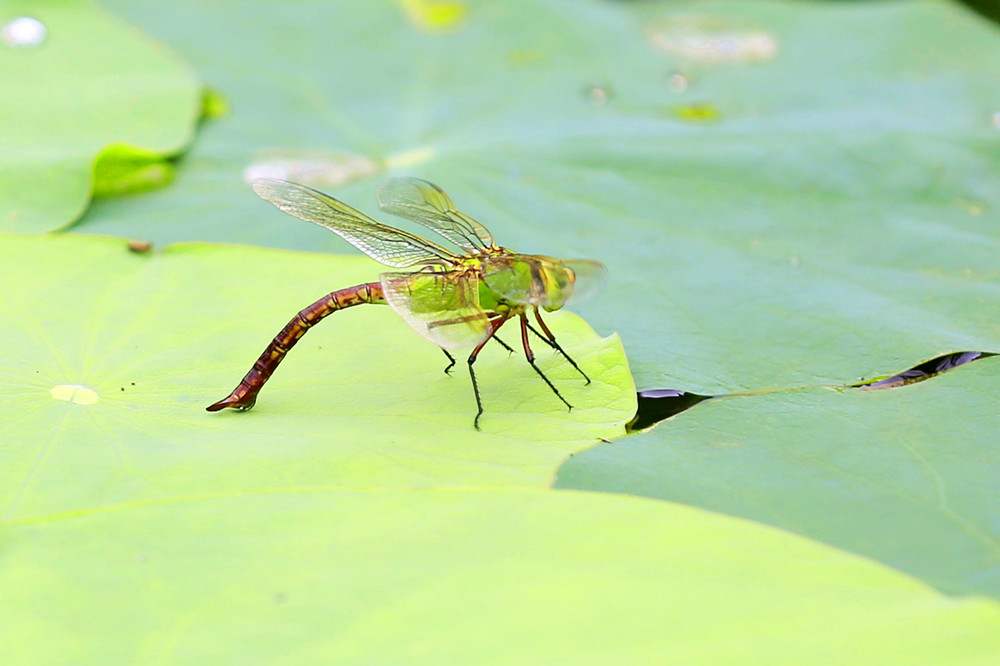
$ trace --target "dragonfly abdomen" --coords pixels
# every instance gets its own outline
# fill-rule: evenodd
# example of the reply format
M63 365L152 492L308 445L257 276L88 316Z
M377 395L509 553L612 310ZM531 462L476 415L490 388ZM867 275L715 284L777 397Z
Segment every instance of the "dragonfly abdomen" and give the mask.
M207 411L218 411L227 407L248 411L255 404L257 395L288 352L307 331L325 317L339 310L362 304L385 304L382 286L379 282L372 282L334 291L297 313L274 338L236 388L225 398L208 407Z

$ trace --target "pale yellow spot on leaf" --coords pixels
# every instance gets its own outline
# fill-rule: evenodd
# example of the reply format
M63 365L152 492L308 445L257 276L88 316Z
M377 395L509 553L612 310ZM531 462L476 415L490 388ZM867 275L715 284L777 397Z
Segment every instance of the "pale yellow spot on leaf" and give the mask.
M719 110L716 106L709 103L692 103L694 104L679 105L672 108L673 114L679 119L692 122L710 122L720 120L721 114Z
M435 156L434 148L426 147L412 149L398 152L388 156L385 160L385 164L388 169L412 167L428 161Z
M456 29L460 26L467 13L468 9L465 3L451 0L399 0L408 17L419 28L432 32L444 32Z
M58 385L50 388L50 393L54 399L70 402L82 405L91 405L96 404L99 400L98 394L93 390L87 387L80 385Z

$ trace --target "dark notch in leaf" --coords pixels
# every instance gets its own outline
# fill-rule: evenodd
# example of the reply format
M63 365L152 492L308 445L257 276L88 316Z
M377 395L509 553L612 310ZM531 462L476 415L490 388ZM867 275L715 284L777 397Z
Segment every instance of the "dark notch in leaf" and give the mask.
M964 4L977 12L981 15L995 22L1000 23L1000 8L994 0L959 0Z
M651 389L637 392L638 403L635 415L626 425L626 432L630 434L644 430L693 407L701 402L720 396L706 396L675 389ZM853 384L849 387L864 390L875 390L893 388L922 381L975 360L996 356L998 353L977 351L963 351L946 354L929 360L893 376Z
M875 390L893 388L919 382L972 361L997 355L996 353L975 351L964 351L946 354L929 360L895 375L888 377L871 381L854 384L850 387L864 390Z
M636 413L632 420L626 424L626 432L631 433L644 430L660 422L687 410L703 401L710 399L715 396L705 396L674 389L651 389L637 392L638 404Z

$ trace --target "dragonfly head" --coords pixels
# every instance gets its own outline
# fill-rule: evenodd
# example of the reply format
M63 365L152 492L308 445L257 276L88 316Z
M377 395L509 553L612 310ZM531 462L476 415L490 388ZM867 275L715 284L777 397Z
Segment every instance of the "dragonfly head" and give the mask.
M540 307L550 312L561 308L571 299L591 294L603 280L606 273L604 266L596 262L581 260L562 261L538 255L520 255L512 253L496 257L484 262L482 278L486 285L502 299L524 305Z

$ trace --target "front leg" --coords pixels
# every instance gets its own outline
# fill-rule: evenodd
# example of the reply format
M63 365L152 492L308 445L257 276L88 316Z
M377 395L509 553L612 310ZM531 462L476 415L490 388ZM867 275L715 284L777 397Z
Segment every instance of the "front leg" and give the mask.
M456 359L444 348L442 346L441 350L449 360L449 364L444 368L444 373L450 375L450 372L456 363Z
M484 411L476 377L473 366L480 352L489 340L494 337L497 331L509 318L510 314L504 314L491 321L489 330L486 338L473 350L468 359L468 365L472 384L477 405L477 413L474 419L474 426L476 430L481 430L479 424L479 420Z

